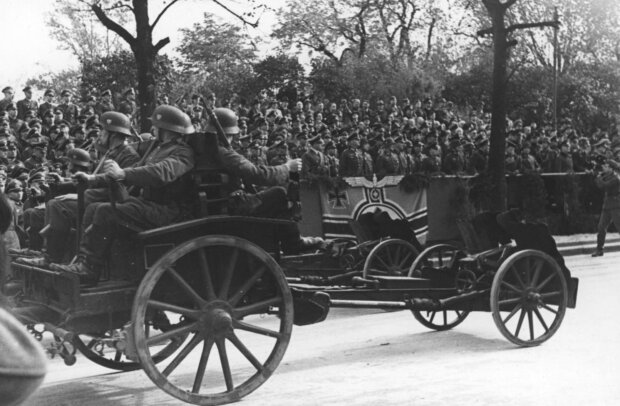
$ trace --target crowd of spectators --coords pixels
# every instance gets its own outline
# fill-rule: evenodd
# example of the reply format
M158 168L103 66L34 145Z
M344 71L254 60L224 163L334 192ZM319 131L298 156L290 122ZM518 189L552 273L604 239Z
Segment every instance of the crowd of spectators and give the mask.
M373 102L358 99L334 101L309 99L297 101L279 100L268 96L263 92L248 103L236 97L221 102L213 92L205 96L195 95L177 100L173 103L189 114L198 133L207 126L207 108L226 107L236 112L239 118L240 133L233 138L232 147L256 165L278 165L292 158L302 158L302 177L390 176L420 173L430 175L474 175L485 171L489 152L490 114L482 111L463 115L457 107L443 99L415 101L393 97ZM57 97L53 90L46 89L41 100L35 100L32 87L24 87L24 98L16 101L14 88L6 87L0 105L0 186L12 202L15 220L12 229L4 235L10 248L29 238L23 230L29 227L28 209L42 205L52 185L71 179L71 173L86 168L94 169L98 157L96 142L102 127L98 116L107 111L119 111L128 115L136 127L139 112L136 106L134 89L128 89L114 102L112 91L104 89L78 102L72 102L73 93L63 89ZM620 136L597 129L588 134L579 134L567 119L562 121L557 132L546 123L527 123L517 120L507 120L506 169L508 173L582 172L592 170L596 155L620 161ZM169 103L167 96L161 98L160 105Z
M432 175L472 175L485 172L489 153L490 113L474 112L463 117L452 103L442 99L435 101L429 98L412 102L408 99L398 101L395 96L386 101L377 100L372 107L368 101L357 99L336 102L307 100L294 102L258 97L248 104L234 99L221 104L234 110L240 118L241 133L232 146L256 164L275 164L285 161L285 157L307 157L304 161L306 174L337 176L382 176L421 173ZM563 173L588 171L594 168L594 156L618 159L620 155L620 137L615 130L612 134L597 128L588 134L579 134L568 119L562 120L557 132L548 123L525 123L519 118L512 120L507 119L507 137L505 163L507 173ZM204 126L204 103L217 104L213 94L206 100L195 94L188 105L181 103L192 117L197 127Z

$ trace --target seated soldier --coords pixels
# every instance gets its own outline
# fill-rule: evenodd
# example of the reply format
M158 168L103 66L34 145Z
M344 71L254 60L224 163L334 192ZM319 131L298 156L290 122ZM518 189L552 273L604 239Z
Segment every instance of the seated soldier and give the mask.
M565 264L564 259L558 250L557 246L546 225L541 223L526 222L520 210L516 209L511 210L501 213L497 217L498 224L507 232L508 236L514 240L519 251L523 250L532 249L541 251L549 255L558 263L564 274L567 282L570 281L571 276L569 271Z
M47 201L46 205L30 209L38 212L37 219L44 215L44 224L51 227L42 227L42 224L31 224L31 234L37 233L45 237L44 246L46 253L26 258L19 258L15 261L34 266L45 266L52 262L61 262L67 250L67 243L69 239L69 231L74 223L77 212L77 200L75 194L62 194ZM73 174L80 172L89 172L91 164L89 153L83 149L75 148L66 153L69 160L68 171ZM47 177L56 194L73 192L75 188L71 179L62 178L58 173L48 172ZM30 256L30 250L23 250L23 254ZM22 254L22 250L10 252L18 255Z
M185 216L183 209L187 197L191 195L191 186L185 176L194 166L194 153L190 146L183 140L183 136L194 132L190 118L179 109L168 105L161 105L155 109L151 118L155 137L139 165L123 169L114 160L105 160L102 173L97 175L75 174L79 179L87 183L89 187L101 187L107 184L120 184L142 188L139 197L129 196L114 204L107 202L96 202L89 204L86 208L83 221L84 232L76 262L69 265L51 264L49 269L78 275L81 283L92 286L97 284L108 252L119 225L128 222L146 228L161 227L179 220Z
M287 184L290 174L299 172L302 166L300 158L291 159L278 166L254 165L247 159L235 151L229 146L232 139L239 131L236 114L232 110L225 108L215 108L214 113L224 133L226 140L220 140L217 153L216 164L229 178L226 189L230 196L228 214L281 219L291 219L291 212L288 206L287 191L282 185ZM281 230L282 234L282 248L285 254L296 253L303 249L321 248L325 243L320 237L300 237L298 228L295 223L291 223L290 227L285 227ZM265 186L269 187L257 193L249 193L244 190L244 184ZM217 134L216 125L213 121L209 121L205 131L213 137Z
M75 195L63 195L47 201L45 221L46 255L31 259L20 259L19 262L35 266L46 266L51 262L60 263L71 258L66 258L67 246L71 229L75 225L78 214L77 200ZM137 163L140 158L134 148L126 143L126 138L131 135L131 124L127 116L117 112L106 112L101 115L102 128L94 145L98 152L103 155L102 162L107 159L115 161L122 168L127 168ZM90 173L90 155L73 151L84 151L74 149L69 152L71 165L70 173ZM109 193L107 188L88 189L84 195L84 206L94 202L109 201ZM80 159L76 160L79 155Z

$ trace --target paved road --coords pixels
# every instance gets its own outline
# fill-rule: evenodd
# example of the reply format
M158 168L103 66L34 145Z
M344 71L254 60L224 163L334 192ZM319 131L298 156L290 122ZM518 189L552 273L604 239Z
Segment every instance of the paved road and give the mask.
M577 309L569 310L558 333L541 347L517 348L501 336L488 313L471 314L463 324L448 332L430 332L416 322L409 312L391 312L334 310L325 322L316 325L294 328L291 342L281 365L266 383L239 404L252 406L379 405L516 405L620 405L620 325L620 252L595 259L585 256L568 257L567 265L581 281ZM53 360L44 386L25 404L29 406L148 405L179 405L183 404L155 387L143 372L111 373L81 357L73 367L66 367L58 360ZM198 350L192 357L200 357Z

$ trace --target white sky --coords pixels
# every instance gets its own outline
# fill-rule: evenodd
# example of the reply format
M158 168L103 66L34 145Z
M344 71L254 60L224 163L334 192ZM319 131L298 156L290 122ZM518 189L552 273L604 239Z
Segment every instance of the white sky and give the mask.
M15 87L18 100L22 96L20 90L27 79L49 71L57 72L78 66L76 58L68 51L59 50L57 42L50 37L48 29L45 23L46 17L55 4L55 0L1 0L0 25L3 36L0 40L0 88L9 85ZM233 22L233 18L213 2L206 0L182 0L169 9L156 28L154 35L154 42L168 35L172 42L164 48L164 52L170 53L178 44L179 38L178 29L188 27L201 20L204 12L212 12ZM254 34L267 39L276 18L272 13L266 13L261 20L261 24ZM265 2L271 7L277 8L285 4L285 0L270 0ZM152 21L155 17L157 9L154 3L150 15ZM243 1L233 0L240 5L236 8L241 10Z

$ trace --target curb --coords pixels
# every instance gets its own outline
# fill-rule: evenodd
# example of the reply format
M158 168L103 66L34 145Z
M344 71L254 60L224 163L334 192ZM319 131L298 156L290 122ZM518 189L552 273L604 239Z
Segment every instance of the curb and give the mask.
M556 243L559 251L563 256L589 255L596 249L596 235L593 235L588 238L583 240L559 242ZM605 252L616 252L620 251L620 238L614 237L616 238L607 238L605 246Z

